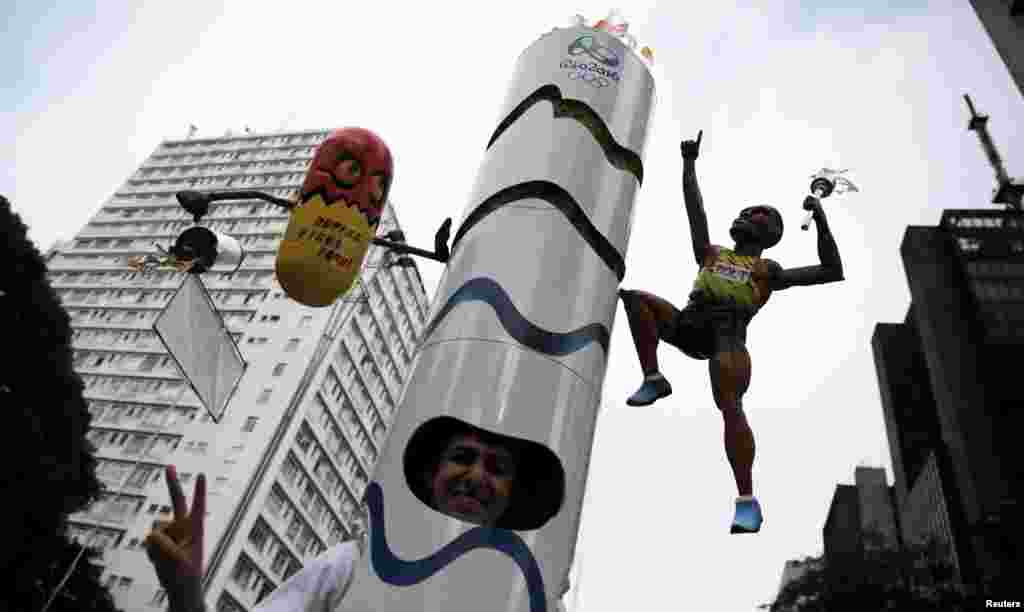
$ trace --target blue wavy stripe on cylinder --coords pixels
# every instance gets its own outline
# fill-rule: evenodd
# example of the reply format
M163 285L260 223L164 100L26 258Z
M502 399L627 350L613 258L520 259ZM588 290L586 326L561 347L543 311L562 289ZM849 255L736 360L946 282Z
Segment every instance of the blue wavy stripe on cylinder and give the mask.
M522 345L547 355L562 356L581 350L593 342L597 342L607 356L610 332L603 324L593 323L570 332L562 333L548 331L533 324L520 313L508 295L498 283L491 278L479 277L464 283L448 300L431 323L426 328L423 336L424 342L452 309L459 304L472 301L483 301L491 306L506 332Z
M383 510L384 505L382 487L376 482L371 482L367 487L365 497L371 521L371 565L382 580L396 586L411 586L426 580L469 551L479 548L490 548L506 554L518 565L526 581L531 612L547 612L543 578L538 565L529 548L517 533L503 529L483 527L472 528L428 557L413 561L400 560L390 548L387 541Z
M489 197L469 214L458 230L453 240L451 249L454 253L460 241L470 229L492 213L504 206L521 200L533 198L545 200L562 213L585 241L614 273L620 282L624 277L625 266L623 257L612 244L593 224L573 196L560 186L552 182L544 180L536 180L521 183L507 187Z
M618 143L605 122L586 102L570 98L563 98L560 88L552 83L539 88L526 98L499 124L488 143L487 150L499 139L501 135L535 104L545 100L552 104L552 111L555 118L569 118L575 120L587 129L601 147L606 158L613 167L632 173L641 185L643 180L643 165L639 155Z

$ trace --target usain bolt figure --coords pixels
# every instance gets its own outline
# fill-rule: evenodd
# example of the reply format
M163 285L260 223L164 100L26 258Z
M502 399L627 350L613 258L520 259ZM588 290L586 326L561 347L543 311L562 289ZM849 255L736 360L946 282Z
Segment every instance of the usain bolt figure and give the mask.
M632 406L648 405L672 393L671 385L659 371L656 350L660 339L664 340L692 358L708 360L713 396L724 420L724 439L726 454L733 471L738 491L731 533L758 533L763 521L762 510L753 494L752 469L755 453L754 436L744 413L742 400L751 379L751 362L746 345L746 329L751 319L768 300L772 291L791 287L828 283L843 280L844 274L836 243L830 233L824 211L816 197L807 196L803 208L812 211L818 230L817 243L820 265L789 269L761 256L762 251L777 244L783 235L782 215L772 206L757 205L742 209L729 231L736 244L730 249L710 243L706 216L695 173L695 165L703 131L695 139L681 142L683 162L683 194L692 236L694 253L700 269L686 305L681 311L661 297L640 290L620 290L644 376L643 384L626 402Z

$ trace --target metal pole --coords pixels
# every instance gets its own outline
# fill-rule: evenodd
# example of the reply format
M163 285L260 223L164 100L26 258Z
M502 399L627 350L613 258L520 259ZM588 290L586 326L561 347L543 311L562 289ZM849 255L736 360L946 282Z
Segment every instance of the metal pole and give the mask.
M969 96L964 94L964 98L968 106L971 116L969 122L968 129L977 133L989 162L995 172L998 183L1001 185L1008 183L1010 179L1007 174L1000 156L988 132L987 127L988 116L982 115L978 115Z
M41 612L46 612L52 604L56 597L60 592L76 567L86 548L85 546L79 543L80 550L69 568L60 582L51 593L49 600L46 603L41 610Z
M439 257L437 254L404 244L391 241L381 238L372 238L371 243L400 253L415 255L444 263L448 260Z

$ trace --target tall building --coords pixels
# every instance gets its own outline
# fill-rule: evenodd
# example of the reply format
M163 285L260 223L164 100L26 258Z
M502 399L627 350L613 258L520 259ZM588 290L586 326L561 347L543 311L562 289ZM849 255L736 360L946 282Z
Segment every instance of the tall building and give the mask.
M887 484L884 468L858 466L855 471L855 485L837 485L823 531L825 558L830 561L838 556L861 553L874 548L896 549L899 545L894 507L894 497L893 488Z
M206 273L202 279L249 366L220 424L212 422L151 327L184 276L166 271L136 273L126 266L127 257L153 251L153 242L168 246L192 221L173 196L179 190L257 189L285 198L298 190L314 151L328 130L163 142L69 244L49 255L50 278L72 319L76 369L82 377L93 418L89 438L97 449L98 475L107 488L102 499L87 510L69 517L72 533L103 550L104 576L122 610L163 609L166 598L141 545L154 520L171 509L163 475L164 465L175 464L189 499L198 473L206 473L208 488L205 594L208 610L222 612L248 610L312 557L341 540L358 537L362 526L357 507L392 421L428 310L427 296L415 267L388 266L392 256L376 246L369 248L360 285L329 308L309 308L287 299L274 279L275 248L287 224L286 211L261 201L215 202L202 224L237 238L248 254L236 273ZM399 227L390 202L381 218L382 233Z
M838 588L855 588L859 577L846 570L849 564L862 559L865 552L881 549L896 550L900 545L894 508L894 489L886 483L885 468L857 467L855 471L855 485L837 485L823 531L824 555L833 584Z
M908 227L901 250L912 299L911 315L903 326L878 326L874 344L888 432L905 530L945 535L955 544L956 563L965 580L970 581L1008 574L1020 562L1021 532L1018 525L1024 471L1011 418L1024 403L1011 364L1017 363L1024 340L1024 213L1012 210L944 210L939 227Z
M1022 95L1024 95L1024 0L971 0L971 4Z
M949 504L952 475L947 452L943 444L933 395L912 306L902 324L877 323L872 339L872 343L894 475L897 513L902 541L909 546L921 545L931 541L947 548L945 559L954 569L957 579L962 579L959 570L958 549L962 549L963 543L956 540L957 534L966 533L953 525L961 525L961 518Z

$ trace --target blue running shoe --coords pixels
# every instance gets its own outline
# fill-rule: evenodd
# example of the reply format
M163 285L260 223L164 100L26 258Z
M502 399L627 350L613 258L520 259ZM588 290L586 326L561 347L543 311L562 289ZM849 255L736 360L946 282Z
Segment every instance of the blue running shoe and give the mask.
M646 379L638 390L632 396L627 399L626 403L631 406L644 406L652 404L659 399L667 396L672 393L672 387L665 377L660 375L652 379Z
M730 531L731 534L742 533L757 533L760 529L763 523L763 515L759 504L756 498L751 497L750 499L737 499L736 503L735 516Z

